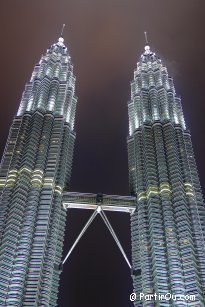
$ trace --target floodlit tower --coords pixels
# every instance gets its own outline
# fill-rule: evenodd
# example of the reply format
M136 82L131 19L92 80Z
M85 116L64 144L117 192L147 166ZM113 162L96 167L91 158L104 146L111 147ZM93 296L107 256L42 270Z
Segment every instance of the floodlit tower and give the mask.
M73 130L76 105L75 88L75 78L70 57L61 34L57 43L53 44L35 67L31 79L26 85L18 112L13 121L1 163L0 174L0 300L0 306L56 306L60 269L66 217L66 211L62 205L62 192L69 189L75 134Z
M168 75L167 70L157 55L151 51L147 42L134 73L134 79L131 83L131 98L128 104L129 120L128 154L129 164L130 188L131 193L137 196L137 205L136 210L131 219L133 276L133 284L134 292L138 295L134 306L184 306L205 306L204 292L205 288L205 211L202 194L195 161L190 134L185 125L180 99L176 94L172 79ZM156 301L140 301L140 293L147 294L165 294L170 293L178 297L168 300L164 299ZM185 301L178 301L180 295L195 295L189 301L187 296Z

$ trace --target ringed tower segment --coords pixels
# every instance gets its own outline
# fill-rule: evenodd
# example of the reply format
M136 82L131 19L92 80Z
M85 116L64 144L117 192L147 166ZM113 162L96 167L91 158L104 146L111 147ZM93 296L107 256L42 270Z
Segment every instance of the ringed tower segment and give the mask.
M58 266L61 262L66 216L66 211L62 205L63 197L63 191L69 189L75 136L74 127L75 112L77 99L75 95L75 77L73 73L73 67L69 53L64 43L64 38L60 37L57 43L53 44L41 58L39 63L35 66L30 80L26 85L21 101L20 106L11 126L6 146L1 163L0 172L0 256L0 306L56 306L60 271Z
M196 295L196 302L200 306L204 306L205 274L205 210L191 140L190 133L186 128L180 99L176 94L172 79L168 75L167 69L162 63L159 57L152 51L147 43L134 72L134 79L131 83L131 98L128 103L129 123L128 152L129 167L130 189L132 195L137 195L137 201L136 210L131 219L133 273L133 288L137 295L135 306L155 306L155 302L139 301L139 294L163 294L170 293L178 295ZM158 301L159 306L169 306L173 305L188 306L190 302L165 301Z

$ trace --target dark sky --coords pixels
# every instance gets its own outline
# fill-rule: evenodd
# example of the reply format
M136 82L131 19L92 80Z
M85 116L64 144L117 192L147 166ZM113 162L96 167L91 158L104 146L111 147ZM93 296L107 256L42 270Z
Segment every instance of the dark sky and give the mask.
M128 133L128 125L127 102L130 96L130 83L136 63L144 47L144 37L143 32L147 31L151 47L162 59L167 66L170 75L174 77L177 93L181 96L186 123L190 129L202 186L205 186L205 154L204 135L205 123L204 104L205 82L204 78L205 66L205 44L204 40L205 18L205 0L199 0L77 0L68 0L60 1L54 0L32 1L22 0L18 1L9 0L1 2L0 13L0 33L1 41L0 56L1 60L0 79L0 100L1 104L0 121L0 148L2 153L12 119L18 108L23 88L30 77L35 64L50 45L57 41L63 23L67 23L64 36L74 64L74 71L77 78L76 89L78 100L75 129L77 136L75 147L71 191L129 195L126 137ZM132 291L132 283L129 269L101 220L97 217L66 263L62 274L58 307L129 307L133 306L129 301L129 295ZM72 210L68 213L65 246L66 253L91 213ZM129 216L115 213L109 216L130 259L130 229Z

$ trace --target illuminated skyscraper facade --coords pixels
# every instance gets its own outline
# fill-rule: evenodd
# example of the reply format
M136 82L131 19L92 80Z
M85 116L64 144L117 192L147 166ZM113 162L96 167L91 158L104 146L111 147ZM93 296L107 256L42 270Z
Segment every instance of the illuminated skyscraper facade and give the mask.
M26 85L18 112L13 121L1 163L0 174L0 292L0 306L56 306L60 270L59 266L61 261L66 215L66 211L62 204L62 191L69 188L75 134L73 130L76 105L75 88L75 78L70 57L62 37L60 37L57 43L51 46L35 67L30 81Z
M129 120L128 154L129 164L130 188L132 194L137 195L137 205L136 210L131 219L133 276L133 285L134 291L137 295L136 306L204 306L205 280L205 209L192 147L190 134L185 125L180 99L176 95L172 79L168 75L167 70L155 53L154 54L147 44L144 52L141 56L134 73L134 79L131 84L131 99L128 104ZM196 295L195 301L187 300L182 301L176 300L140 301L140 293L149 294L165 294L170 293L176 295L178 300L180 295Z
M117 237L106 216L105 210L131 213L132 257L132 274L134 291L137 295L134 306L204 306L205 280L205 210L191 142L190 134L185 125L180 99L176 95L172 79L168 75L166 67L162 65L161 60L146 46L134 73L134 79L131 85L131 99L128 104L129 120L128 155L131 194L138 197L125 197L97 194L68 193L70 180L74 142L75 141L74 122L77 99L75 95L75 78L70 57L62 37L51 46L35 67L31 79L26 85L18 112L13 121L0 167L0 306L56 306L67 209L71 208L95 210L93 214L78 237L68 254L69 255L89 225L99 212L130 267L131 266ZM176 300L140 301L140 294L176 294ZM178 301L179 295L195 295L195 300Z

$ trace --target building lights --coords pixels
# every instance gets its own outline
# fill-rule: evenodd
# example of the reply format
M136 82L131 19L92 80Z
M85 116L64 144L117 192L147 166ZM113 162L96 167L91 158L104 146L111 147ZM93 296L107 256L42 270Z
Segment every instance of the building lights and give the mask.
M137 298L141 293L152 292L152 286L159 293L173 293L187 295L190 290L196 295L195 305L204 305L205 299L201 293L205 293L205 252L205 225L204 221L205 211L203 200L200 190L200 185L195 164L193 164L193 153L190 136L185 124L180 100L176 94L172 78L168 77L167 71L156 54L147 45L145 51L142 55L134 72L134 79L131 83L131 98L128 104L129 122L128 153L129 166L130 188L133 195L137 195L137 204L135 212L131 217L132 247L132 260L134 268L141 268L139 274L133 275L133 286ZM194 270L185 268L184 255L186 255L186 261ZM168 301L161 301L159 306L169 306ZM139 306L143 303L136 299L134 306ZM149 251L145 246L145 237L147 245L151 247Z
M69 184L75 135L73 131L77 98L75 96L75 78L73 74L73 65L61 37L57 43L52 45L34 68L30 82L26 85L17 115L12 124L8 140L9 147L2 160L0 172L0 203L1 207L0 222L0 239L3 243L0 248L0 305L25 306L30 305L35 306L39 305L56 306L59 278L60 272L58 268L61 262L61 258L66 218L66 212L63 207L62 195L64 186ZM53 138L58 146L53 145ZM58 155L64 147L63 154Z

